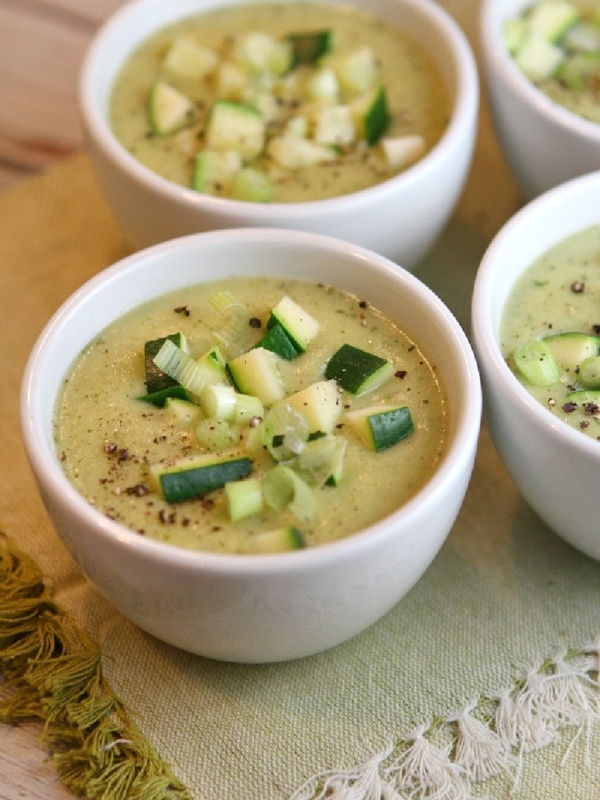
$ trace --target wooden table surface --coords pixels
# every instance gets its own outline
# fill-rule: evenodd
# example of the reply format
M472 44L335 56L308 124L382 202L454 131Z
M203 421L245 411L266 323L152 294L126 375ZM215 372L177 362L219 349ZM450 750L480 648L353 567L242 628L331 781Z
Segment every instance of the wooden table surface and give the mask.
M80 149L82 140L77 104L78 76L82 60L89 42L100 25L125 0L0 0L0 191L5 191L47 165ZM38 746L39 726L26 724L15 728L0 724L0 800L72 800L72 796L59 783L51 763L45 761L45 752ZM471 4L459 0L440 0L458 21L473 43L476 36L476 21Z
M77 106L77 88L80 65L89 41L104 19L125 1L123 0L5 0L0 0L0 191L9 187L43 166L80 148L81 136Z

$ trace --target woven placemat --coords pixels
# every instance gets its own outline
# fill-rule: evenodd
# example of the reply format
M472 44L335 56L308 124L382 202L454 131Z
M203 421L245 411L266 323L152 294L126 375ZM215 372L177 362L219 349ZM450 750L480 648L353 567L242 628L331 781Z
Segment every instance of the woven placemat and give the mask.
M196 800L285 800L325 796L342 799L505 797L586 799L600 796L597 665L600 600L600 565L567 546L535 516L518 494L495 453L484 425L473 479L455 527L430 569L404 600L369 631L330 651L291 663L251 666L219 663L178 651L143 633L113 610L89 585L64 550L43 509L23 453L18 426L18 389L27 355L48 317L79 284L131 250L97 188L88 159L78 155L0 198L1 456L0 528L43 570L48 591L76 624L100 647L104 674L149 741ZM468 299L477 263L502 214L497 202L487 215L476 185L463 201L451 223L423 265L420 275L448 302L464 325L468 326Z

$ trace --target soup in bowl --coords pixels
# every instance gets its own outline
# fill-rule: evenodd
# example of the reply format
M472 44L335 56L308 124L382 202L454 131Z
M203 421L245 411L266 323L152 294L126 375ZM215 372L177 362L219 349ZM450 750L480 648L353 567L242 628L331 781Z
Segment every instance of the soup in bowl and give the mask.
M595 483L600 457L596 415L599 409L593 398L594 389L582 368L586 358L596 359L598 347L576 349L579 344L594 344L598 323L593 298L600 268L598 257L598 226L600 222L596 201L600 187L599 172L580 177L552 189L526 205L499 232L484 255L476 279L472 304L473 341L481 372L489 427L495 446L521 494L549 527L585 554L600 559L600 540L597 529L598 500Z
M54 525L72 555L97 588L127 617L157 637L186 650L219 659L254 662L290 659L321 651L359 633L393 607L427 569L454 524L471 474L478 434L481 399L476 365L465 335L443 303L415 277L378 255L342 241L313 234L269 229L239 229L187 236L143 250L106 270L77 291L48 323L31 356L23 383L23 433L28 455ZM216 423L219 400L181 375L175 381L188 395L149 384L148 362L175 374L159 354L165 349L206 368L206 352L221 351L226 375L213 383L239 398L261 400L225 426ZM294 340L305 348L289 360L273 350L271 317L296 320ZM217 484L203 484L207 459L227 476ZM301 460L324 443L333 447L327 456ZM110 365L107 371L84 372L96 357ZM145 360L146 343L163 340L155 355ZM93 460L98 465L90 483L82 473ZM391 412L380 429L367 418ZM234 437L214 443L214 432Z
M234 5L216 0L180 0L167 4L154 0L137 0L114 15L96 36L81 71L80 100L86 137L100 184L131 242L142 247L176 236L218 228L262 226L304 230L336 236L375 250L412 270L431 245L453 212L470 167L478 117L478 80L474 59L464 35L450 16L435 3L400 0L300 3L283 0L263 3L247 0ZM204 79L187 78L189 59L207 65ZM322 52L306 57L305 39L325 41ZM214 36L203 35L204 23L215 28Z

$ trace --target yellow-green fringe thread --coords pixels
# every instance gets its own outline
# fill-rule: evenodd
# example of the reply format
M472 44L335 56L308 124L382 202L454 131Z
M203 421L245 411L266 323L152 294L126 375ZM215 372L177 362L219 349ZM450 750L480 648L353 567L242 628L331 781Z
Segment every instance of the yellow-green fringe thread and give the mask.
M174 776L139 730L126 707L114 694L103 676L99 647L57 605L45 587L41 570L31 558L17 549L6 535L0 531L0 721L14 725L26 719L37 718L43 722L42 743L50 749L60 778L69 790L90 800L192 800L189 792Z

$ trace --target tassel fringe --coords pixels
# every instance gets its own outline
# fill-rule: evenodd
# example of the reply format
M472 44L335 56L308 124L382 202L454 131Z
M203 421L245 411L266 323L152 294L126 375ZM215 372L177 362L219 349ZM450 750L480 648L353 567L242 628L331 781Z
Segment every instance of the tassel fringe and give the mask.
M599 680L600 642L599 638L580 650L570 651L533 669L513 687L500 692L496 698L483 698L467 706L453 717L439 719L402 737L398 742L354 768L317 774L291 795L290 800L473 800L471 788L503 773L511 780L511 795L518 793L525 754L557 741L565 730L574 731L561 763L566 762L576 742L584 736L587 743L586 764L590 761L591 725L600 719L600 687Z
M56 605L45 587L41 571L31 559L15 547L4 534L0 533L0 721L11 724L34 718L43 722L42 743L49 748L58 773L65 786L75 794L94 800L191 800L191 796L174 776L139 730L124 705L114 694L103 676L99 648Z
M115 696L103 675L99 647L56 606L34 561L20 551L0 531L0 722L14 724L34 718L42 722L42 742L50 750L60 778L68 789L91 800L193 800L187 789L176 779L135 724L123 703ZM587 742L586 763L590 760L591 728L600 718L600 636L584 648L567 652L532 669L519 682L492 698L481 698L460 710L455 716L437 720L404 735L357 765L346 769L329 769L310 778L291 795L289 800L472 800L471 787L503 773L512 780L511 794L518 793L524 755L558 740L566 729L574 732L563 758L564 765L577 741Z

